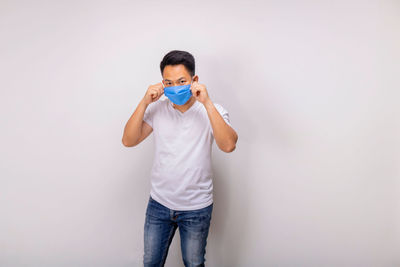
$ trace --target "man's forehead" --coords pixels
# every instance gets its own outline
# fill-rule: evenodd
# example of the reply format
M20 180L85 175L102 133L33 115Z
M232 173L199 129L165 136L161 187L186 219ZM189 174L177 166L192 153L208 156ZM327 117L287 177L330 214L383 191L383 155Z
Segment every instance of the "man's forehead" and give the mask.
M173 80L178 81L181 79L190 79L190 72L189 74L186 68L183 64L179 64L175 65L166 65L163 71L163 77L165 81L169 81Z

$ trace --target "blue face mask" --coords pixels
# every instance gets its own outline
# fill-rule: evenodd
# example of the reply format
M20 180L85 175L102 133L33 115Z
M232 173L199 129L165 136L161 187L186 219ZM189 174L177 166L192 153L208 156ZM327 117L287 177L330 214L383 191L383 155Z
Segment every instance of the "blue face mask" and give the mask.
M170 100L172 102L177 105L183 105L189 100L192 95L191 88L192 82L191 84L185 85L176 86L168 87L164 87L164 93Z

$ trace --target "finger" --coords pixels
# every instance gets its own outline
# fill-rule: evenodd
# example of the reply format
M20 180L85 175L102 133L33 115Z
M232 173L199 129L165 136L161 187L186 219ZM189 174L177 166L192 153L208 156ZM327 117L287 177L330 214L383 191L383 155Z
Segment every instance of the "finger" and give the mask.
M154 101L156 101L161 97L159 96L155 98Z
M157 101L160 97L161 96L157 96L153 98L152 101L153 102Z
M196 97L197 97L197 90L196 89L192 89L192 95Z
M150 92L152 98L153 98L157 97L158 93L156 90L152 90L151 93Z

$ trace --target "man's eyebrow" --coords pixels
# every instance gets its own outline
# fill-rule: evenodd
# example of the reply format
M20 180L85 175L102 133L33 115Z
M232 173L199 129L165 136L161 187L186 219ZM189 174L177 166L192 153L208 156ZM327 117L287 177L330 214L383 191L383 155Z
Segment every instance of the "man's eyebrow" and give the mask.
M178 80L184 79L186 77L180 77ZM166 79L164 80L166 81L170 81L172 80Z

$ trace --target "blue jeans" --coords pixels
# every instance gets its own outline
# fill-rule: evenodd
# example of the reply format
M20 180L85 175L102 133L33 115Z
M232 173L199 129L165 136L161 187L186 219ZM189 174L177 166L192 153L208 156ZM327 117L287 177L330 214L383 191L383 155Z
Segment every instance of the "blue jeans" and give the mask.
M143 262L145 267L153 267L164 266L169 248L176 230L179 226L179 230L181 241L181 248L183 261L186 267L199 266L204 266L205 258L205 250L213 206L213 203L207 207L195 210L185 211L178 211L169 209L156 201L150 195L147 208L144 229L144 253Z

